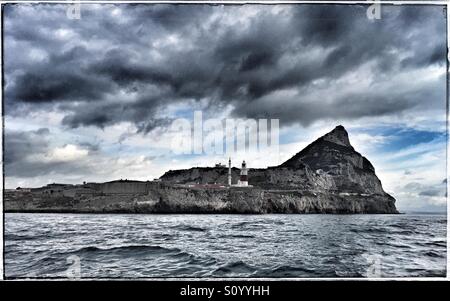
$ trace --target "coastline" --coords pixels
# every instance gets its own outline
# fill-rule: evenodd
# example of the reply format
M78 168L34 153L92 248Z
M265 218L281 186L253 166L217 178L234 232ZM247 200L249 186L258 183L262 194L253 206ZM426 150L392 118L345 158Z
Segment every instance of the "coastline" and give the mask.
M184 188L169 186L164 186L150 189L147 194L104 194L88 197L51 197L35 196L31 193L17 198L5 197L4 212L11 213L111 213L122 214L126 213L159 214L398 214L395 205L395 199L388 195L375 194L371 195L341 195L324 192L296 191L274 191L255 188L247 189L206 189Z

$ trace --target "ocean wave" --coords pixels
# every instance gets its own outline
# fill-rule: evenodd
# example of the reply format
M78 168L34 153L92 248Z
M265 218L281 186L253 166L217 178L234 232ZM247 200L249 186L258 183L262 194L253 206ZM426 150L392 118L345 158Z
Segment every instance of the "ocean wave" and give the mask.
M223 234L225 235L220 235L217 237L222 238L255 238L255 236L254 235L240 234Z
M52 233L49 231L37 234L33 233L34 234L26 234L20 235L22 234L5 233L4 238L5 240L16 241L27 241L40 240L47 239L50 237L54 238L65 237L68 235L64 233Z
M391 233L393 232L385 228L367 228L365 229L350 229L350 232L357 233L363 233L378 234Z
M213 273L214 274L229 274L227 273L235 274L239 274L246 273L244 274L252 273L256 271L256 268L253 267L244 262L239 260L239 261L230 262L223 265L216 269Z
M362 234L371 234L369 235L378 234L401 235L411 235L420 234L421 232L411 228L404 229L401 227L391 225L391 227L395 228L396 229L402 229L400 230L395 230L387 228L377 228L357 229L350 229L350 231L355 233Z
M250 228L254 228L263 226L256 221L244 221L234 224L232 224L231 227L233 229Z
M187 225L177 225L169 228L178 230L187 231L192 231L203 232L207 231L207 229L195 226Z
M5 233L4 238L4 239L8 241L9 240L14 241L27 240L34 239L28 235L20 235L8 233Z
M446 271L445 267L440 270L432 270L434 269L427 270L419 268L406 268L405 271L410 275L405 275L405 277L409 276L412 274L416 277L445 277L446 273Z
M305 277L315 275L317 275L317 270L310 269L305 267L295 266L291 266L283 265L270 269L266 269L259 271L255 274L255 276L260 277Z
M125 245L123 246L108 247L102 248L95 246L91 246L83 247L74 251L62 253L64 255L70 254L81 255L90 255L111 254L122 255L133 256L141 254L143 255L148 254L156 255L161 254L177 254L183 252L177 248L169 248L156 245Z
M157 239L166 240L164 241L171 240L175 239L178 235L174 235L166 233L156 233L152 235L152 238Z
M208 266L216 263L216 259L209 257L201 257L179 249L180 248L171 248L155 245L125 245L127 246L122 246L107 248L101 248L94 246L89 246L68 253L80 256L96 257L101 258L110 255L124 257L129 257L133 258L143 256L161 256L167 259L171 259L189 265L199 265ZM64 252L64 255L69 254Z
M404 249L413 249L413 247L409 245L405 244L398 243L386 242L377 242L378 245L385 245L393 248Z
M446 248L447 246L445 241L432 241L430 242L416 242L416 244L420 246L430 247L439 247Z
M439 253L435 251L429 250L431 251L428 251L424 253L426 256L433 257L444 258L446 257L445 252Z
M417 218L406 216L385 216L348 217L348 222L325 215L309 216L296 215L288 216L245 216L217 215L205 224L203 215L193 220L191 216L105 215L101 221L94 215L78 215L71 217L79 223L75 226L61 223L55 228L51 219L32 215L28 219L17 222L10 219L8 223L15 223L5 232L5 272L7 276L34 277L66 277L66 270L74 263L66 261L70 255L77 255L80 259L83 277L287 277L366 277L366 268L373 262L363 254L378 255L381 261L381 277L445 276L446 259L446 227L435 218L427 216L421 218L423 223L417 223ZM65 221L66 215L60 215L61 220ZM70 231L81 227L75 234Z
M277 225L285 225L285 222L281 221L279 221L273 220L275 221L271 221L267 222L268 224Z

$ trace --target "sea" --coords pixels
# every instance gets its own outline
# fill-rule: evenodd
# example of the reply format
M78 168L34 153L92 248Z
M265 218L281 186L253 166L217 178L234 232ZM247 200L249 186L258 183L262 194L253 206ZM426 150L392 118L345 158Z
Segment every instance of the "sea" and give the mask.
M61 214L6 213L5 217L4 250L5 276L10 279L19 278L235 278L330 278L437 277L446 277L446 239L447 215L429 214L373 215L290 214L276 215L197 215L175 214L160 215L152 214Z

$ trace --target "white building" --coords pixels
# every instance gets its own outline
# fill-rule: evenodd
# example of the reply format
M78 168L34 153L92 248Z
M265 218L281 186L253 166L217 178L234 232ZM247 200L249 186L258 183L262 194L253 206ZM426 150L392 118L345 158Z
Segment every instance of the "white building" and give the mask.
M245 159L242 163L242 165L240 173L240 177L238 181L237 186L241 187L245 187L248 186L248 171L246 166Z

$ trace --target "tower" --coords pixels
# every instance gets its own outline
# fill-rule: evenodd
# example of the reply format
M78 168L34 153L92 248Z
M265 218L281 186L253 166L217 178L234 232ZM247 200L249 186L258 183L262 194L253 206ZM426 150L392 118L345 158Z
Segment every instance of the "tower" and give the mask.
M231 168L231 158L229 158L228 167L228 186L231 186L232 184Z
M242 163L242 165L240 173L239 186L248 186L248 171L247 169L245 159Z

